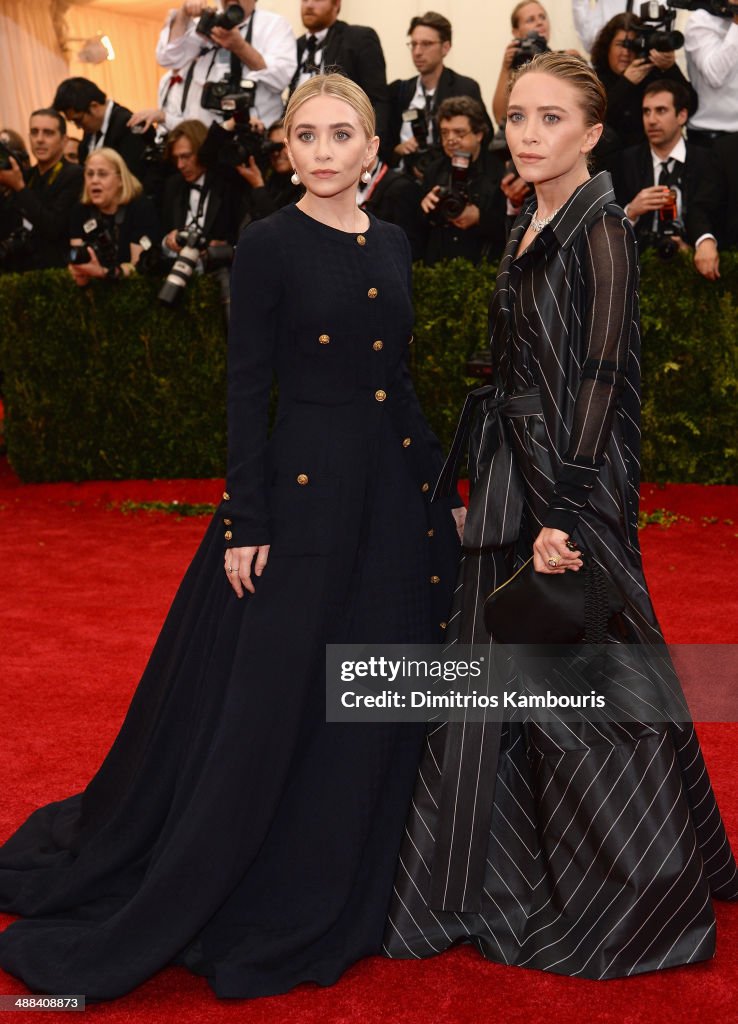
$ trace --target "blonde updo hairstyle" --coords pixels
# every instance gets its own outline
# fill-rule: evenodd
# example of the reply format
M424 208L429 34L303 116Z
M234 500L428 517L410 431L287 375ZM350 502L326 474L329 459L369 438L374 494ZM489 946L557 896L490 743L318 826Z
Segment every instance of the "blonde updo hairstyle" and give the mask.
M321 95L330 96L341 100L348 104L358 116L359 121L368 141L376 135L376 119L373 107L366 93L355 83L341 74L331 72L326 74L315 75L297 88L288 102L283 119L286 138L289 139L297 110L308 100Z
M607 110L607 97L605 89L594 71L583 59L569 54L556 52L546 52L538 55L515 71L510 77L508 85L508 97L520 77L532 73L545 73L568 83L575 88L579 96L579 104L584 116L586 126L589 128L597 124L604 124Z

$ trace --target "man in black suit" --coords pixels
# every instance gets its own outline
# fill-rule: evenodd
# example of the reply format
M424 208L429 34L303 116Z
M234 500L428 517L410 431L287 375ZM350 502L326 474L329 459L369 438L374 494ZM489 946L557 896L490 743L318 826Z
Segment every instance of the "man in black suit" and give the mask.
M167 249L176 254L182 248L176 238L179 232L194 229L210 243L236 244L240 219L237 193L232 181L235 175L232 169L204 159L201 152L209 136L215 133L225 134L221 126L214 124L209 131L200 120L189 119L182 122L168 134L166 155L177 171L167 182L164 193L163 210L164 243ZM217 151L219 144L210 139L209 149Z
M738 175L735 170L738 165L738 133L731 133L716 139L711 148L705 149L710 160L705 190L700 190L697 206L705 208L705 214L715 226L716 241L711 244L704 242L695 250L695 266L705 276L713 280L719 277L719 249L738 249Z
M395 80L390 86L390 108L388 134L383 149L391 154L392 162L397 163L402 159L407 169L429 161L419 159L418 153L440 155L440 147L437 133L436 114L441 103L449 97L468 96L480 103L489 132L493 132L493 125L484 105L478 83L473 79L459 74L445 66L444 61L452 46L452 25L444 16L433 12L412 18L408 32L408 45L418 75L406 80ZM402 116L411 111L419 111L421 131L413 130L411 120ZM422 177L422 167L418 176Z
M635 230L641 250L659 244L667 224L675 220L681 226L675 240L679 247L695 246L695 266L704 276L713 279L716 269L714 264L717 251L715 236L715 223L706 189L709 158L707 154L684 140L683 129L688 117L689 93L681 82L665 79L659 79L646 86L642 101L644 130L648 141L625 150L621 158L619 172L616 176L616 194ZM671 204L676 197L675 217Z
M80 76L62 81L58 88L52 106L83 131L84 135L79 148L79 161L83 164L91 151L104 147L112 148L122 156L131 172L143 182L147 169L141 159L146 146L155 140L152 127L143 133L137 133L128 127L128 122L133 115L131 111L107 98L105 93L93 82Z
M12 269L19 271L64 267L69 261L70 212L81 197L83 186L83 174L81 168L67 162L63 156L67 139L65 119L55 110L41 109L31 113L29 129L31 151L37 162L28 175L24 175L16 160L11 160L11 169L0 172L0 187L8 190L8 206L15 218L15 229L24 228L28 239L23 251L14 260Z
M301 20L307 32L297 40L298 67L292 82L290 92L314 75L328 68L335 67L364 90L370 98L376 114L378 134L382 140L387 134L388 100L385 60L379 37L373 28L351 25L338 19L342 0L301 0Z

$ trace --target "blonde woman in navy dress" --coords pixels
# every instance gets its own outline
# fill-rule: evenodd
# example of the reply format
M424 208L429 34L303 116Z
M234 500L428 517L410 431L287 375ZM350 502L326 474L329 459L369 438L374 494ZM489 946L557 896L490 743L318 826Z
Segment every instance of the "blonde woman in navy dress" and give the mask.
M404 841L385 941L389 956L428 957L464 939L497 962L600 980L708 959L715 949L715 919L710 897L733 899L738 895L736 868L692 724L666 724L576 723L445 724L429 732ZM639 363L638 260L632 228L615 201L609 174L588 175L587 158L601 135L607 105L601 84L583 61L561 54L536 56L513 80L507 113L507 140L519 174L535 186L535 198L518 217L502 259L490 312L494 396L485 399L473 430L470 451L473 486L463 543L464 557L449 628L451 641L488 643L481 607L485 597L532 554L537 573L576 572L585 551L618 588L625 607L610 641L649 646L657 659L663 640L644 579L637 533L639 470Z
M417 402L406 364L413 323L409 244L402 230L360 211L355 200L359 178L374 161L378 145L371 103L360 88L339 75L317 76L294 92L285 115L288 152L306 193L299 202L247 227L238 246L233 275L228 381L229 448L224 499L181 585L116 742L85 792L39 809L0 850L0 909L24 916L0 935L0 965L38 992L78 992L99 1000L118 997L174 961L206 977L219 997L273 996L306 981L329 985L357 958L380 952L395 866L423 738L422 725L325 723L325 643L435 642L441 635L459 558L452 502L430 506L430 490L443 458ZM280 401L271 435L267 432L270 391L276 373Z

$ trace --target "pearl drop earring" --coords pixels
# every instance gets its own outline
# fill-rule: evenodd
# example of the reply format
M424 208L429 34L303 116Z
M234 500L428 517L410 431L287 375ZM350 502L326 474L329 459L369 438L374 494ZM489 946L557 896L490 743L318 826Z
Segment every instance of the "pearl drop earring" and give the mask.
M301 180L299 175L296 169L291 176L291 181L294 186L299 185Z
M368 184L371 180L371 174L368 169L364 169L363 173L361 175L361 180L364 184Z

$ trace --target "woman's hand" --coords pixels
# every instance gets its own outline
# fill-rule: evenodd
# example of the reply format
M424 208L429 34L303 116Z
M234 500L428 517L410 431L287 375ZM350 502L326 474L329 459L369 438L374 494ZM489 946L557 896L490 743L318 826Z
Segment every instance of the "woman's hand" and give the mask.
M519 50L520 44L520 40L516 38L509 42L503 52L502 66L502 70L506 72L510 70L514 59Z
M237 165L236 169L240 176L253 188L263 188L265 183L262 173L254 157L250 156L248 160L248 164Z
M97 278L101 279L107 277L107 269L101 265L93 248L88 246L88 252L90 256L90 262L83 264L69 264L68 268L76 284L81 287L87 285L90 279Z
M463 541L463 535L467 511L466 507L462 506L451 510L455 523L460 542Z
M633 61L624 71L623 75L632 85L638 85L646 78L653 68L653 65L647 60L642 58Z
M543 527L533 545L533 559L535 571L551 574L560 574L567 570L577 571L583 564L580 551L571 549L566 545L570 537L561 530Z
M253 562L253 571L255 576L260 577L267 563L270 545L231 548L225 551L224 566L228 580L239 598L244 597L244 588L251 593L255 594L255 588L251 575Z

